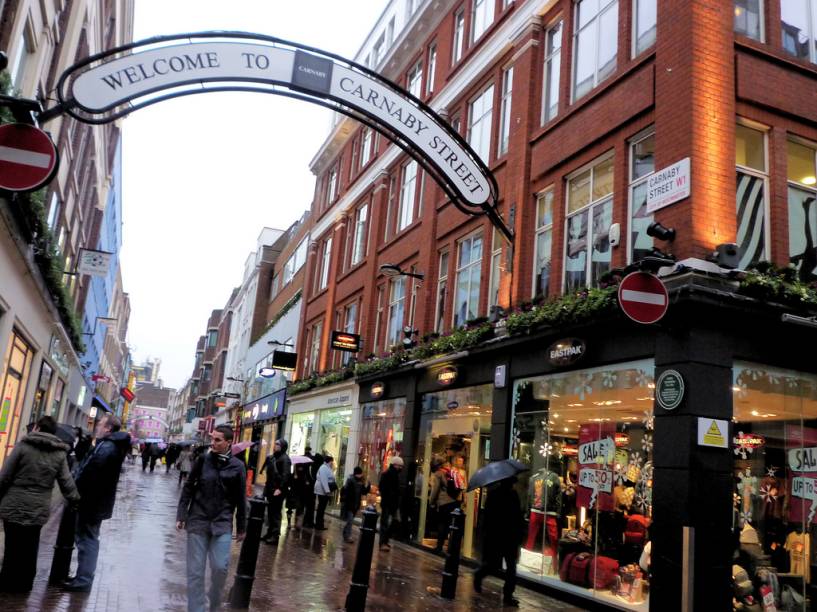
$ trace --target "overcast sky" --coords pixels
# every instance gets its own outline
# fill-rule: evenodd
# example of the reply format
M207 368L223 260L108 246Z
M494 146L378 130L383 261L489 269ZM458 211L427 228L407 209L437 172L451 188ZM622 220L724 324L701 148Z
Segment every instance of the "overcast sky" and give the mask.
M243 265L263 226L285 229L309 207L315 180L307 166L328 134L332 113L321 107L272 95L240 93L209 93L163 102L139 111L125 119L123 127L123 187L124 225L122 269L125 291L129 293L132 311L127 338L137 363L148 357L162 358L161 375L166 386L180 387L192 373L196 341L204 333L211 310L224 307L232 289L241 283ZM280 0L135 0L135 41L155 35L210 30L241 30L280 37L352 58L386 5L385 0L302 0L293 3Z

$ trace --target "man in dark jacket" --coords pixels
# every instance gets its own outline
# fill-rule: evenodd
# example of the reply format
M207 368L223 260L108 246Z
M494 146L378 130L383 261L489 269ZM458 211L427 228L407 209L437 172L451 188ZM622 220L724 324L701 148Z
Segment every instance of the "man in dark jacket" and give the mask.
M482 563L474 575L474 588L479 594L482 590L482 580L490 573L495 573L501 568L503 558L506 566L503 605L511 607L518 607L519 603L513 596L516 583L516 566L525 528L524 518L518 494L513 486L517 478L509 478L488 489L483 518L483 542Z
M197 459L183 488L177 511L177 529L187 531L187 591L189 612L205 612L205 573L208 556L211 567L211 584L209 594L210 610L220 610L221 598L229 564L234 515L238 542L244 539L246 524L246 473L243 463L231 454L230 449L233 433L232 427L220 425L211 433L211 450Z
M285 439L279 439L274 444L274 451L272 455L267 457L260 471L261 475L267 471L267 478L264 490L264 495L268 502L267 510L268 516L267 532L261 539L268 544L277 545L280 534L281 516L283 505L288 495L291 479L291 461L287 453L288 443Z
M378 487L381 499L380 540L380 550L391 550L389 542L391 524L397 513L399 508L400 486L400 473L405 465L402 458L394 455L390 460L388 469L381 476Z
M98 421L95 431L96 443L93 449L89 451L76 469L75 476L76 484L81 497L79 508L75 538L78 555L78 565L75 577L66 581L63 586L66 590L85 592L90 591L93 581L99 553L99 534L102 521L112 517L117 487L124 458L130 447L131 439L129 434L121 431L121 421L115 415L107 414Z
M67 454L69 447L56 436L56 423L51 416L43 416L37 422L30 433L19 442L5 462L0 473L0 517L3 521L5 537L5 546L2 569L0 573L0 592L26 592L31 590L35 576L41 528L49 518L53 486L56 479L62 493L71 504L79 503L79 494L68 469Z
M345 522L343 529L343 537L345 542L349 543L353 542L351 535L354 518L361 505L361 500L362 496L368 494L370 490L370 485L363 482L363 471L361 467L356 466L353 471L353 475L348 477L340 493L341 501L341 515Z
M306 446L304 455L313 461L306 466L308 471L308 481L304 485L304 510L303 527L308 528L313 528L315 524L315 500L314 487L317 471L324 460L320 454L313 454L311 446Z

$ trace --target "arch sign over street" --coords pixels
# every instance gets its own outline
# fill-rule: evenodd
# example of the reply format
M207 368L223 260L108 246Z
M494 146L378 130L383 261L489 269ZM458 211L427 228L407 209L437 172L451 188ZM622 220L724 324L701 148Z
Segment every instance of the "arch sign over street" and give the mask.
M377 130L417 159L436 179L455 205L468 215L486 215L512 242L512 233L497 212L497 184L490 171L459 134L427 105L400 87L367 68L333 54L272 37L240 32L203 32L152 38L94 55L72 66L61 76L58 86L59 105L42 113L41 122L64 112L85 123L98 124L110 122L138 109L170 98L214 91L249 91L277 94L317 103L352 117Z

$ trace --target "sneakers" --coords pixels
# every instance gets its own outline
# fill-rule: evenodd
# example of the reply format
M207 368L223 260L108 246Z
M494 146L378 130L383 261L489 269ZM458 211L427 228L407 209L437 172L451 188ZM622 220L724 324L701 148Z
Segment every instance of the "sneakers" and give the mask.
M86 592L86 593L91 591L92 585L84 583L77 582L76 579L70 579L62 582L60 586L61 586L62 590L70 592Z

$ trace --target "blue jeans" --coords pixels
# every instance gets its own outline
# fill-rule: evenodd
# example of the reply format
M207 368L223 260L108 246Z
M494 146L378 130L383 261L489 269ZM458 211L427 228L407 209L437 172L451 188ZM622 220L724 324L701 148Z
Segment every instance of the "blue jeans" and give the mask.
M344 510L343 514L343 518L345 523L343 527L342 532L344 540L350 540L352 535L352 530L355 513L348 510Z
M188 612L205 612L205 578L206 564L208 556L211 570L211 584L209 594L210 610L220 610L222 592L226 580L230 556L230 549L233 535L229 532L221 535L187 533L187 586Z
M80 585L91 585L93 582L99 554L99 537L101 521L90 521L79 515L77 522L75 538L78 553L77 558L78 564L75 582Z

